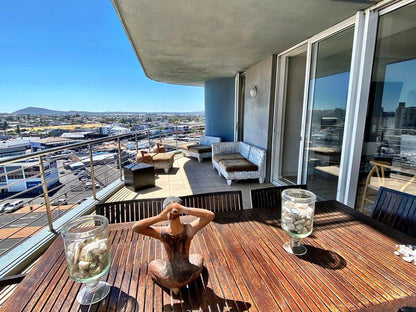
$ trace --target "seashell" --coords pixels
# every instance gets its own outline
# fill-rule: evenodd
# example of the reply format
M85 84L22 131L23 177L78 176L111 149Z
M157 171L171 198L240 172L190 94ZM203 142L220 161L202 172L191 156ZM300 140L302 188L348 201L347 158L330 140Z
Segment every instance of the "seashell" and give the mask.
M79 261L78 265L80 270L88 270L90 266L90 262L83 261Z
M98 257L98 261L103 264L105 264L107 261L107 255L105 254L103 254Z

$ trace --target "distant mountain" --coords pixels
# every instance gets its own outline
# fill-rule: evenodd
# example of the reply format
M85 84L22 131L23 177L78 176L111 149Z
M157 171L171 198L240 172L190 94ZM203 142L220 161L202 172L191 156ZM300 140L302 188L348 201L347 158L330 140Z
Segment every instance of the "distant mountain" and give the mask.
M59 111L36 107L28 107L14 112L13 114L17 114L36 115L60 115L79 114L86 113L86 112L66 111Z
M118 114L123 115L132 114L176 114L199 115L204 115L204 111L196 112L98 112L76 111L64 111L52 110L43 108L35 107L26 107L28 108L21 109L14 112L12 114L31 115L76 115L74 114L83 115L95 115Z

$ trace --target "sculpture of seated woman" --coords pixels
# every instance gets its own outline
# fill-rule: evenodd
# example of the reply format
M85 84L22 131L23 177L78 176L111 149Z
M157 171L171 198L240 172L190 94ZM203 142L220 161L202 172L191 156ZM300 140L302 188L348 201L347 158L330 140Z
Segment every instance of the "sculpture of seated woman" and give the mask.
M161 286L171 289L175 295L179 293L180 288L188 284L197 279L203 268L203 256L198 254L193 254L189 255L189 250L192 239L198 231L212 221L215 216L213 212L203 209L185 207L179 204L180 199L175 197L168 197L163 204L164 210L157 216L138 221L133 226L133 230L137 233L153 237L161 241L165 249L168 260L155 259L149 263L149 273L152 279ZM182 224L180 218L180 214L187 214L198 218L187 224ZM152 226L159 222L169 220L168 225L163 227Z

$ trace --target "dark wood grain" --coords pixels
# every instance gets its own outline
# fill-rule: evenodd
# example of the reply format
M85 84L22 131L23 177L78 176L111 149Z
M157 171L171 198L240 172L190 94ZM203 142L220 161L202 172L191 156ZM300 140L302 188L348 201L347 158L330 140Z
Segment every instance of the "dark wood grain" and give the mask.
M383 187L379 188L376 199L371 212L371 217L387 225L400 230L416 238L416 196L406 193Z
M148 274L147 265L153 258L164 258L164 251L160 242L134 233L131 229L131 223L113 224L109 226L112 260L112 265L105 278L112 287L109 295L101 302L91 306L80 306L75 299L82 284L73 281L67 273L62 240L59 236L35 267L19 285L12 297L2 306L2 311L223 311L394 311L403 306L416 304L416 266L403 260L393 254L396 244L409 243L416 244L415 239L333 201L317 203L313 234L301 241L308 247L308 254L298 257L289 254L281 247L289 238L280 227L277 210L261 209L216 213L216 218L194 238L190 252L203 254L206 268L199 279L181 290L177 296L153 283ZM152 214L157 207L149 206L140 213ZM136 213L134 205L129 216ZM218 203L212 198L214 207L218 207Z

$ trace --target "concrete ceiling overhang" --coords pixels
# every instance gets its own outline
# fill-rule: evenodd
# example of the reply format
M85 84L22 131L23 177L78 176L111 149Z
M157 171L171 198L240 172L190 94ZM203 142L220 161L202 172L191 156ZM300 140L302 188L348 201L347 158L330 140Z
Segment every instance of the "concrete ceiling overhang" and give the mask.
M234 76L236 72L244 71L250 66L273 54L279 53L345 19L354 15L356 11L370 6L376 1L355 0L209 0L112 0L128 37L148 77L154 80L169 83L187 85L203 85L205 81L216 78Z

